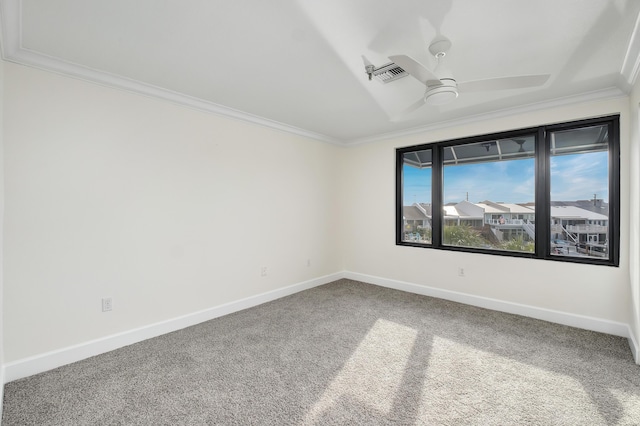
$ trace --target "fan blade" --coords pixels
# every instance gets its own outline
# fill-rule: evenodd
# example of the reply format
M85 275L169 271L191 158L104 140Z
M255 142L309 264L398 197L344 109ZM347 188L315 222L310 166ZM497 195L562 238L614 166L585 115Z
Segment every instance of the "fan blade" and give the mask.
M404 110L399 114L395 116L391 119L391 122L395 122L402 121L406 116L422 107L424 104L425 106L425 101L424 97L422 97Z
M411 57L406 55L395 55L388 58L415 78L424 84L429 87L442 85L440 79L431 71L419 62Z
M537 75L515 76L463 82L458 82L458 88L460 92L486 91L501 90L517 89L541 86L548 80L550 76L548 73L544 75Z

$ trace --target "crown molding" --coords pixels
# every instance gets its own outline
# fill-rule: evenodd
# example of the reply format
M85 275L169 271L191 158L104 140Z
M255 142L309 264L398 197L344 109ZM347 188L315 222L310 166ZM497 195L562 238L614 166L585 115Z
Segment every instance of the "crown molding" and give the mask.
M2 38L2 55L3 59L7 60L7 58L13 56L18 47L21 45L21 0L0 0L0 34Z
M0 0L0 29L2 56L4 60L83 80L97 84L163 100L197 110L202 111L319 141L340 146L352 146L408 136L482 121L501 118L538 111L544 109L590 101L622 97L627 95L624 91L616 87L551 100L519 107L503 109L452 120L444 121L397 131L347 140L343 140L283 123L170 90L142 82L45 55L22 47L21 26L22 0ZM640 14L629 41L620 76L626 84L633 85L640 73Z
M503 118L530 113L551 108L567 106L593 101L621 98L628 95L617 87L612 87L605 89L576 95L553 99L548 101L525 105L520 107L502 109L480 114L473 115L458 119L449 120L388 133L371 136L352 140L347 143L348 147L363 144L404 137L449 128L462 126L478 122Z
M638 15L632 34L628 43L627 49L621 70L621 74L627 83L631 86L633 86L637 80L640 69L640 15Z
M71 77L109 87L123 90L150 97L157 98L194 109L292 134L336 145L344 145L343 141L326 135L303 129L263 117L241 111L208 101L142 82L45 55L22 47L21 30L22 0L1 0L0 7L0 20L2 39L2 55L4 60Z
M241 111L208 101L156 86L61 60L25 49L19 47L12 56L5 55L5 60L86 81L109 87L123 90L141 95L160 99L197 110L215 114L221 116L254 124L276 130L332 144L343 145L343 142L331 137L289 125L273 120Z

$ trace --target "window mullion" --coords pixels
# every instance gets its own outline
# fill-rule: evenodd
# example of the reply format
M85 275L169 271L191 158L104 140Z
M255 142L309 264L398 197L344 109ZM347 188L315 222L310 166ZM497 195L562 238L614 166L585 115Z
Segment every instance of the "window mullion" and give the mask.
M610 259L615 266L619 265L619 253L620 199L620 167L619 126L619 118L615 117L608 127L610 136L615 143L609 143L609 241Z
M396 224L396 244L402 244L403 226L403 175L402 171L403 167L403 159L404 155L402 151L397 151L396 154Z
M536 154L535 203L536 207L535 212L536 223L535 224L536 246L535 252L537 258L543 258L549 255L550 245L550 230L551 226L550 219L550 161L551 141L548 139L553 135L549 132L545 132L545 128L539 128L537 135Z
M442 247L443 223L443 170L443 146L433 146L432 155L433 160L432 165L432 243L433 247Z

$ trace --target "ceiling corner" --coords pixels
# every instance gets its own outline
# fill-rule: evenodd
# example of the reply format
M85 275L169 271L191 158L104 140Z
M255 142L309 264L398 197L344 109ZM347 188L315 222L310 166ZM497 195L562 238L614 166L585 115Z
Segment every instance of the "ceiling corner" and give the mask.
M0 41L3 60L12 60L16 53L21 48L21 0L0 0L0 33L1 39Z
M634 85L637 79L640 69L640 13L636 18L636 22L628 44L627 49L621 70L621 74L629 85Z
M4 60L27 66L102 85L160 99L198 110L237 120L248 122L264 127L339 146L346 145L343 141L327 135L307 130L223 106L218 104L124 77L97 70L42 54L22 47L22 22L21 18L22 0L0 0L0 49Z

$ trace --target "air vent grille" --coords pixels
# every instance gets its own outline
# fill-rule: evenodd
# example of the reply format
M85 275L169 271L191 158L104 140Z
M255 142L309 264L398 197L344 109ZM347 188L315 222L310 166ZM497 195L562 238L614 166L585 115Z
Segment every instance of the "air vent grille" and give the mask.
M377 68L373 72L373 76L383 83L387 84L388 83L404 77L408 75L406 71L394 63L390 63Z

